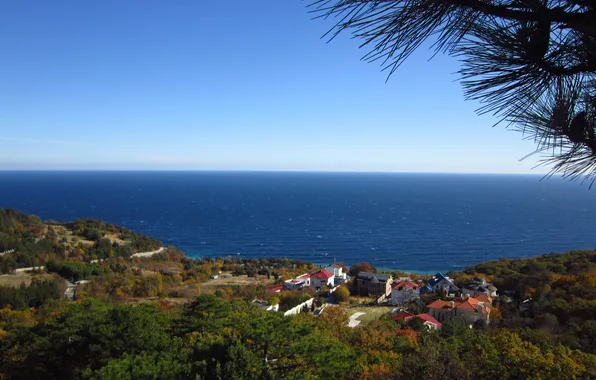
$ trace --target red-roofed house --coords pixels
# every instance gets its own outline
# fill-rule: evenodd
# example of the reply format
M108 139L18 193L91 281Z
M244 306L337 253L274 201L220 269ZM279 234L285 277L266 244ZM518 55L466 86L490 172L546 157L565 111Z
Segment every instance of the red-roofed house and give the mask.
M408 314L411 314L403 318L406 322L411 320L415 318L421 319L424 323L422 323L430 329L432 329L437 330L441 328L442 324L429 314L421 314L415 315L405 312L402 313ZM396 315L397 316L393 318L395 319L398 316ZM403 312L399 312L398 315L401 313Z
M413 314L405 311L401 311L397 313L393 318L394 321L406 320L406 318L412 317L415 315Z
M391 294L391 299L390 301L392 305L402 305L407 304L419 298L420 294L420 285L415 283L411 281L401 281L392 283Z
M310 280L310 286L318 290L322 287L326 285L327 286L333 286L334 277L333 273L328 272L324 269L309 274Z
M273 293L279 293L282 289L283 291L284 287L283 285L278 285L280 286L271 286L267 288L266 287L266 292Z
M482 320L489 323L490 307L491 302L487 302L484 298L479 299L474 297L468 297L449 301L437 300L428 305L429 310L429 314L438 320L443 321L458 317L463 318L468 324L472 324L478 320Z
M442 324L437 320L435 318L428 314L419 314L414 316L413 316L406 319L406 321L407 321L413 318L417 318L422 320L424 321L424 325L428 327L429 329L433 329L437 330L441 328Z

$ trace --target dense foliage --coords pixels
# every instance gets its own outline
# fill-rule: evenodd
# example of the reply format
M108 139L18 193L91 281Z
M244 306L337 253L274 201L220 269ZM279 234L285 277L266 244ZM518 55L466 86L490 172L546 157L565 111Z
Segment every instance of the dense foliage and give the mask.
M558 344L544 348L525 339L522 334L504 329L471 329L457 320L446 323L440 333L413 330L410 326L402 329L392 320L381 320L353 329L347 328L347 315L340 307L330 307L318 318L306 313L286 318L280 313L265 312L244 301L228 301L212 295L203 295L181 308L173 309L164 303L134 307L110 304L91 299L68 305L56 304L50 312L17 317L11 309L0 310L0 321L8 321L0 342L0 375L8 379L44 378L119 379L137 378L166 379L184 378L213 379L334 378L359 379L529 378L564 379L596 377L596 356Z
M48 267L67 277L94 278L77 302L69 304L50 302L55 284L34 282L30 288L21 287L12 291L23 295L24 302L8 301L12 307L0 310L0 378L15 379L45 378L120 379L135 378L170 379L174 378L239 379L287 378L312 379L327 377L352 379L537 378L552 379L591 378L596 376L596 358L592 344L595 323L593 310L594 283L590 281L596 259L596 252L586 251L519 260L505 260L477 265L452 276L460 282L483 274L512 298L504 297L495 305L492 325L471 329L462 321L455 319L444 323L440 332L429 331L416 319L406 323L393 321L389 315L367 325L354 328L347 327L347 313L342 307L330 306L316 318L311 313L285 317L280 313L265 312L246 300L265 293L263 288L237 287L234 291L196 297L194 301L178 307L163 299L152 305L128 306L112 302L119 298L101 296L121 289L127 282L132 295L160 294L173 275L166 272L144 277L139 270L121 263L103 264L53 263ZM189 262L173 254L169 260L181 259L190 270L212 271L227 265L230 270L236 265L274 268L277 260L264 260L257 263L206 259ZM271 298L272 302L284 303L293 292L283 292ZM571 300L581 303L582 307L561 307ZM24 296L25 289L31 289L29 294L39 296ZM154 285L145 286L142 281L149 281ZM40 293L40 287L49 291Z
M56 279L40 280L34 279L31 284L27 287L24 282L20 287L4 286L0 286L0 309L6 306L10 306L13 309L23 309L31 307L39 307L47 301L51 299L57 299L61 297L60 282Z
M552 347L559 343L596 354L596 251L573 251L562 254L552 254L534 258L509 260L505 259L484 263L468 268L462 274L453 274L461 281L480 275L490 279L502 294L499 307L503 317L501 325L518 332L527 339L543 347Z

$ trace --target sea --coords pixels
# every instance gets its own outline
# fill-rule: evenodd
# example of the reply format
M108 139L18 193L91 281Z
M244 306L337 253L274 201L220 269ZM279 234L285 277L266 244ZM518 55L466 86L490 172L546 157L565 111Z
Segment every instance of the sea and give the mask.
M556 177L545 179L539 175L491 175L469 174L275 172L212 172L0 171L0 208L11 208L38 215L45 220L69 221L78 218L97 218L159 239L167 245L174 245L190 257L286 257L314 262L323 265L337 260L349 265L365 261L379 268L425 273L459 270L482 261L533 256L575 249L592 249L596 247L596 186L592 191L587 183L572 182Z

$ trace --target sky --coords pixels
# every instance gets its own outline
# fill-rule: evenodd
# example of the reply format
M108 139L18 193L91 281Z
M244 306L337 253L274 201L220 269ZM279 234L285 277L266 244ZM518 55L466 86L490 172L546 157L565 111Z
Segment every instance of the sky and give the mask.
M330 42L323 37L334 21L314 19L307 6L310 0L209 1L105 0L21 0L0 2L0 169L198 170L294 170L503 173L544 173L547 168L533 169L538 159L519 160L535 149L534 144L501 126L493 127L497 118L474 113L480 104L465 100L456 72L459 66L454 58L438 55L431 60L432 51L422 46L388 81L379 64L360 60L366 52L347 33Z

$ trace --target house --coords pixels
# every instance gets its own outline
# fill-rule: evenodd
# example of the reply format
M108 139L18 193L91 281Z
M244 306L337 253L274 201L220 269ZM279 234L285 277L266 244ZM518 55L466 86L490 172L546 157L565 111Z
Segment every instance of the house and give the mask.
M477 296L473 297L474 298L480 302L482 302L488 305L492 305L492 301L493 301L491 297L483 293Z
M268 311L278 311L279 309L279 304L274 305L270 305L267 301L256 299L255 300L251 301L262 309Z
M421 319L425 323L423 323L428 329L432 329L437 330L441 328L442 324L429 314L421 314L415 315L411 313L405 311L401 311L393 317L393 320L398 321L403 321L407 322L415 318Z
M324 286L333 287L334 281L334 275L326 270L323 269L316 272L309 274L310 282L310 286L315 289L318 290Z
M436 273L433 277L425 286L420 289L420 294L433 293L431 292L440 293L450 293L455 292L460 290L449 277L445 276L440 273Z
M380 274L368 272L360 272L354 282L355 292L362 296L379 296L383 295L388 296L391 292L391 288L392 276L389 274Z
M423 325L428 326L426 327L430 330L437 330L441 328L442 324L437 320L435 318L428 314L419 314L417 315L411 316L406 318L405 321L408 321L414 318L421 319L423 322L424 320Z
M472 280L466 283L462 287L462 295L466 295L471 297L475 297L484 294L492 298L497 297L497 289L493 284L487 283L485 279L480 277L477 277Z
M442 322L456 317L463 318L467 323L471 325L479 320L489 323L490 310L491 299L484 294L480 299L473 297L464 297L451 301L437 300L428 305L430 315L438 320Z
M283 285L279 285L277 286L271 286L267 288L266 287L266 292L271 293L278 293L285 288L284 287Z
M343 267L339 265L335 264L333 264L325 268L326 271L332 273L334 277L333 286L335 286L339 285L344 282L347 278L347 274L343 272Z
M416 315L415 314L407 312L402 310L403 311L399 311L392 319L395 321L406 320L406 318L412 317Z
M310 286L310 278L298 278L290 280L284 282L285 289L286 288L290 290L299 290L305 287L306 286Z
M411 281L404 281L394 282L391 288L391 305L403 305L411 302L419 298L420 294L420 285Z

